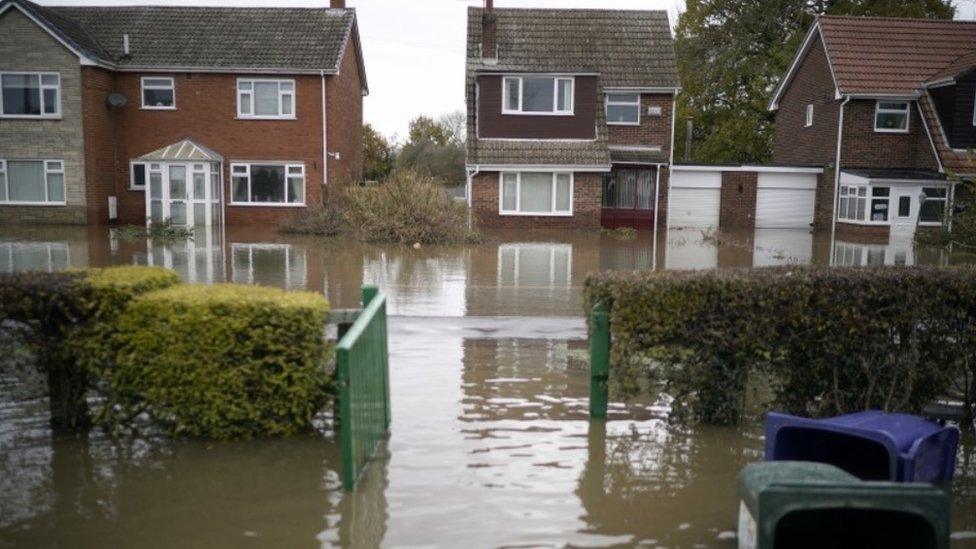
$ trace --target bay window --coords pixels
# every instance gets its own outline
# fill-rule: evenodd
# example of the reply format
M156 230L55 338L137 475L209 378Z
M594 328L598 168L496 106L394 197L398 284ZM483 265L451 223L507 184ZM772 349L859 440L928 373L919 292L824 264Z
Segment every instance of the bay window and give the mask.
M574 78L570 77L538 76L509 76L503 78L503 114L566 115L572 115L574 108Z
M922 189L926 199L921 203L919 218L920 223L935 223L939 224L943 223L948 203L948 194L946 188L926 187Z
M864 221L868 186L861 186L841 185L840 190L837 218L841 220L858 221Z
M63 161L57 160L0 160L0 204L46 204L61 205L65 204L65 189L64 166Z
M175 103L175 83L173 77L142 77L141 83L142 109L174 110L176 108Z
M606 97L606 113L607 123L611 125L639 125L640 121L640 95L636 93L608 93Z
M60 118L60 78L58 73L30 72L2 72L0 76L0 117L27 118Z
M500 179L500 213L504 215L572 215L573 174L569 173L547 172L502 172Z
M232 185L231 200L232 204L245 205L279 205L302 206L305 200L305 168L303 164L252 164L236 163L231 165Z
M907 133L909 130L909 125L910 103L906 101L877 101L876 105L875 122L875 131L885 133Z
M237 84L238 90L238 118L264 119L295 119L295 80L245 79L239 79Z

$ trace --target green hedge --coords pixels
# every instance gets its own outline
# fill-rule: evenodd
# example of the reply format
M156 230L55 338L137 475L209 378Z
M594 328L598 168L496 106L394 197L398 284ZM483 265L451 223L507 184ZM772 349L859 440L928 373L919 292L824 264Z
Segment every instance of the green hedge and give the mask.
M108 423L117 422L145 413L170 434L226 439L268 435L287 435L306 430L327 401L329 377L325 371L329 350L323 333L329 306L324 297L315 293L294 292L251 286L224 285L210 286L185 285L146 294L133 302L118 323L118 353L116 366L109 372L110 395Z
M675 411L712 423L735 423L743 412L747 386L751 380L771 384L773 404L790 412L818 416L875 408L893 411L918 411L934 399L958 387L972 413L976 371L976 270L969 268L942 269L919 267L913 268L845 269L790 268L662 273L613 273L591 276L585 284L587 310L601 300L610 308L612 337L611 384L622 397L638 393L643 376L656 377L675 398Z
M0 276L0 319L17 321L30 327L26 342L35 356L37 365L48 377L53 427L74 429L87 426L90 420L86 401L95 373L92 368L105 362L113 324L128 302L142 293L176 284L180 280L175 273L160 268L135 266L51 273L31 272Z

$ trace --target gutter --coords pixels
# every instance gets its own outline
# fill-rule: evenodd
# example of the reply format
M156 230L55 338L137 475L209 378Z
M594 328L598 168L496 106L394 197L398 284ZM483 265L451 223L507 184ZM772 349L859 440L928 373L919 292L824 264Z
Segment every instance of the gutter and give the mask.
M829 265L833 267L834 259L834 251L839 202L839 194L841 163L842 139L843 134L845 106L850 102L852 96L846 96L840 107L835 168L834 200L833 201L831 231L831 246L829 260Z
M323 176L322 186L327 186L329 180L328 175L329 171L328 166L328 140L327 123L328 119L327 110L326 73L320 70L321 82L321 96L322 118L322 135L323 149L322 156L323 166L322 170Z

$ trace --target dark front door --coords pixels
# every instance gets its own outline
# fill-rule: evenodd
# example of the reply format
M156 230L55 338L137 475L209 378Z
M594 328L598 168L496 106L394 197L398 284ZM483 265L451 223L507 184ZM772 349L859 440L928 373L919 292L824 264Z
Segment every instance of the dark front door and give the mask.
M657 176L655 168L615 168L604 180L603 193L602 226L611 229L624 227L645 230L653 229L655 199Z

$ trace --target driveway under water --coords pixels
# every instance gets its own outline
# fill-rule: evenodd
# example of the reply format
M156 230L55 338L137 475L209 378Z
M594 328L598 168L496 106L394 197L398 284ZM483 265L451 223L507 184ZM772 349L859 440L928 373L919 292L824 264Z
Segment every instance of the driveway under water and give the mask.
M43 383L21 357L8 357L9 367L0 370L0 546L54 547L305 547L338 545L357 547L556 547L567 546L735 547L736 473L746 463L762 459L762 428L756 421L737 428L669 425L667 397L613 404L606 424L587 421L588 370L581 290L586 273L600 270L803 264L948 264L974 261L965 255L901 245L834 242L803 230L731 235L675 230L654 244L647 235L630 242L584 233L496 234L483 245L413 249L281 236L269 230L230 229L224 234L200 235L193 242L167 246L116 239L103 229L0 228L0 271L133 264L167 265L194 283L232 281L324 292L337 308L356 307L361 284L377 284L389 295L393 433L353 495L341 491L339 448L332 434L224 444L139 438L117 441L95 432L86 437L51 439ZM965 436L952 489L954 547L976 546L976 440Z

